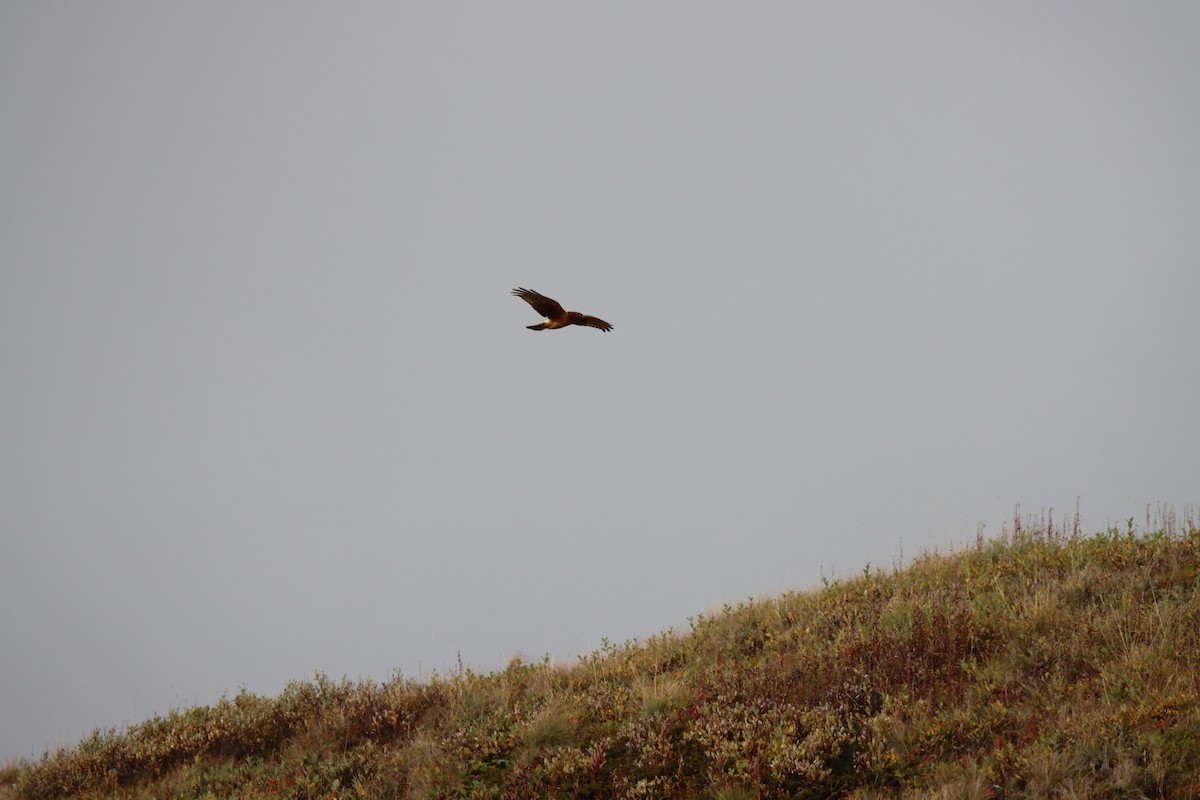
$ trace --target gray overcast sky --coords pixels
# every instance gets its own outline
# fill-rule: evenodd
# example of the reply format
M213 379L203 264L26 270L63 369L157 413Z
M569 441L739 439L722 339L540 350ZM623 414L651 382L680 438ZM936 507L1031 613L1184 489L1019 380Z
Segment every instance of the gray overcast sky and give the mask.
M466 665L498 669L514 652L570 660L610 640L651 635L725 602L779 592L973 538L979 523L994 535L1013 512L1080 507L1089 529L1143 516L1147 502L1183 507L1200 499L1200 313L1200 4L1156 2L856 3L11 3L0 3L0 755L39 755L46 746L246 689L269 694L313 673L380 678ZM539 317L509 291L525 285L614 323L615 330L526 331Z

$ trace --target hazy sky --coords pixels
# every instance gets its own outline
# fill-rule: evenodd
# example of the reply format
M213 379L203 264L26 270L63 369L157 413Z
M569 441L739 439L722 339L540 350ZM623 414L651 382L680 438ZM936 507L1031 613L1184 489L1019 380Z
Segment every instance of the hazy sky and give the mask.
M1014 510L1072 512L1078 495L1087 528L1144 517L1146 504L1200 501L1200 4L1183 2L827 3L58 3L9 0L0 6L0 754L38 756L44 747L238 691L276 694L290 678L424 676L456 664L498 669L515 653L573 661L601 644L682 628L698 611L843 575L998 531ZM509 290L525 285L613 323L615 330L526 331L539 317Z

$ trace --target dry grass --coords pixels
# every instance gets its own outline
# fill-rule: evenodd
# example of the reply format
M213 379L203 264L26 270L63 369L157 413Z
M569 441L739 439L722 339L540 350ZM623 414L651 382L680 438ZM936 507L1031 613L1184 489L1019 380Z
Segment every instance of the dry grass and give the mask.
M854 579L698 616L687 633L605 647L569 666L514 661L503 671L484 675L465 670L419 683L398 677L384 683L317 680L292 684L276 699L246 695L148 721L125 732L98 732L73 749L0 770L0 797L28 800L56 797L433 798L891 798L1198 797L1200 793L1200 536L1193 521L1160 514L1158 532L1135 536L1131 527L1083 537L1075 520L1018 520L1002 538L956 554L928 554L893 574L867 570Z

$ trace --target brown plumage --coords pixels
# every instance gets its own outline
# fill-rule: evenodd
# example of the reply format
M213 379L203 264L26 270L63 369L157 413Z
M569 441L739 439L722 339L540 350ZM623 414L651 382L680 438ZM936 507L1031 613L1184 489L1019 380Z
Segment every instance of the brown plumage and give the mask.
M522 288L514 289L512 294L528 302L536 312L547 318L545 322L535 325L526 326L531 330L557 329L571 325L589 326L606 332L612 330L612 325L594 316L586 315L576 311L566 311L558 302L535 291Z

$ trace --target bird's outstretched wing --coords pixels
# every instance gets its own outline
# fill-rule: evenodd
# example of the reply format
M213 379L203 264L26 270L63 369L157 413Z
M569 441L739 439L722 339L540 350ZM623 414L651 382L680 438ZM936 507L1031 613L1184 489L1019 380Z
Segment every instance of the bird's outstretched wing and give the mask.
M563 316L566 312L558 302L537 292L523 288L514 289L512 294L521 298L530 304L536 312L547 318L553 319Z
M588 326L599 329L606 332L612 330L612 325L594 316L586 315L581 315L575 320L575 324Z

